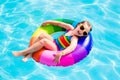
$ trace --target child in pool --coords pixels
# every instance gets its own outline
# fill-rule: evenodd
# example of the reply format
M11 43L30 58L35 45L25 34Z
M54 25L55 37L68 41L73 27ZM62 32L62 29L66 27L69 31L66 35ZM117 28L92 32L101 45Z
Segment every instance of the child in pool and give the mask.
M48 24L51 24L57 26L59 26L66 29L67 30L69 30L63 35L61 36L63 36L68 39L69 39L70 43L70 45L66 46L67 47L62 50L61 51L61 52L56 55L55 56L54 61L56 64L59 63L60 60L62 56L67 54L71 52L76 48L78 40L78 37L85 36L87 36L90 31L92 30L92 26L90 25L88 21L85 21L78 23L76 27L75 28L71 25L63 22L49 20L49 21L44 22L42 25L43 26L44 26ZM17 51L13 52L12 52L14 56L25 56L23 59L24 63L25 62L33 55L31 54L39 50L43 47L44 47L50 50L56 50L57 52L58 48L56 45L57 43L53 40L52 36L49 35L49 34L42 32L44 33L41 33L35 41L33 45L24 50L16 52ZM68 37L70 38L67 38Z

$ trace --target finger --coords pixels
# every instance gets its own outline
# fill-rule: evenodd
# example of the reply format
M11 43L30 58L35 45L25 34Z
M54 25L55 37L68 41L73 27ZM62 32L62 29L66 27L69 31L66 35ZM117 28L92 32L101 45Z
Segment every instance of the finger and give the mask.
M56 55L57 54L53 54L54 58Z
M57 60L55 60L54 63L57 64Z
M56 58L53 59L54 63L56 62Z
M58 63L58 59L55 59L54 62L56 65Z
M54 63L56 60L57 59L53 59Z
M44 26L44 24L40 25L43 26Z
M58 64L60 64L60 59L59 57Z

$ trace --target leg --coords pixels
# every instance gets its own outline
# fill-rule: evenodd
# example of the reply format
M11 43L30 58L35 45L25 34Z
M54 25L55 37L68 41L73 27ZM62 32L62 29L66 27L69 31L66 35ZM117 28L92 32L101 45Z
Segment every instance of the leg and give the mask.
M44 32L40 33L39 35L33 43L34 43L42 39L46 38L52 41L53 41L53 38L48 34Z
M36 38L36 40L32 43L35 43L42 39L46 38L52 41L53 41L52 37L48 34L44 32L43 32L39 34L38 38ZM29 54L26 54L22 60L25 62L32 56L31 53L27 53Z
M43 32L39 34L38 38L36 38L36 40L32 43L34 44L39 41L46 38L47 39L51 40L52 41L53 41L52 37L48 34L44 32ZM12 53L16 56L21 56L17 54L16 53L16 52L14 52ZM19 54L20 54L20 53L19 52ZM29 53L28 52L28 54L29 54ZM21 55L22 55L22 54L21 53ZM23 55L24 57L24 54ZM26 55L26 54L25 53L25 55Z
M48 34L45 32L41 32L38 37L34 40L33 44L37 42L42 39L46 38L52 41L53 41L52 37ZM25 58L29 53L24 56Z
M39 50L43 47L44 47L51 50L57 50L57 48L56 44L52 41L48 39L41 39L41 40L35 43L31 46L25 50L24 50L17 52L13 52L14 57L15 56L18 56L25 55L29 53L33 53Z

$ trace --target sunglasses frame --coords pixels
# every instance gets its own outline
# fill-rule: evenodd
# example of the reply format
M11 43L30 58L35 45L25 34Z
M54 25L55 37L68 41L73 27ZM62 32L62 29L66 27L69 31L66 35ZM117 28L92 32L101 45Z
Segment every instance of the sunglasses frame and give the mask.
M80 31L81 29L83 32L83 36L87 36L88 34L86 31L84 26L82 25L84 24L80 24ZM81 28L82 26L83 28L82 30ZM84 34L85 32L86 34L87 35Z

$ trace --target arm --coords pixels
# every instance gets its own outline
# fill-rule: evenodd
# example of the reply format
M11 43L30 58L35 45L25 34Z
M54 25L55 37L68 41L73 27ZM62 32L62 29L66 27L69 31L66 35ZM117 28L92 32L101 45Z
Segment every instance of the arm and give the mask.
M71 38L71 42L70 47L69 45L66 49L62 50L62 55L64 55L68 54L73 51L74 51L77 45L78 39L76 36L74 36Z
M75 50L76 46L77 46L78 38L74 36L73 36L71 40L71 42L70 47L69 45L66 49L62 50L59 54L56 54L54 60L55 64L59 63L62 56L68 54L74 50Z
M50 20L49 20L45 22L41 25L44 26L48 24L51 24L57 26L59 26L68 30L71 30L75 28L71 25L63 22L62 22Z

